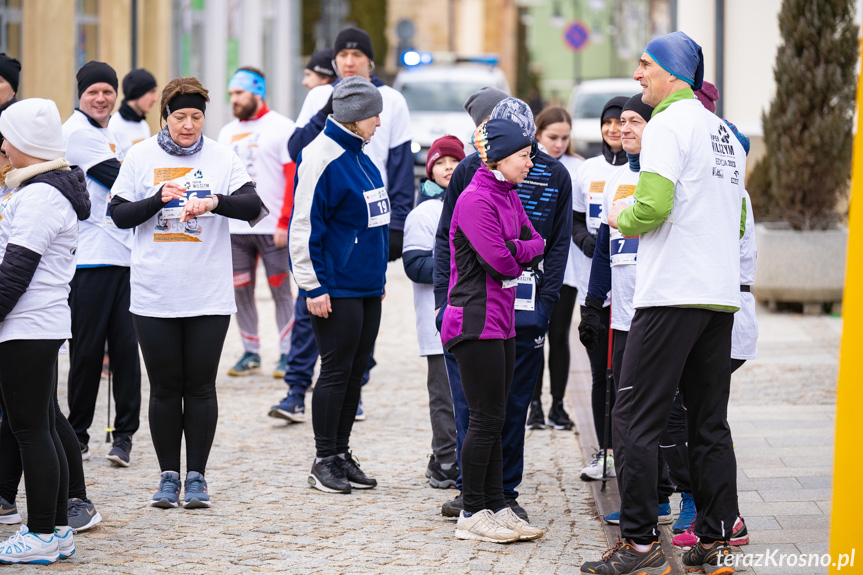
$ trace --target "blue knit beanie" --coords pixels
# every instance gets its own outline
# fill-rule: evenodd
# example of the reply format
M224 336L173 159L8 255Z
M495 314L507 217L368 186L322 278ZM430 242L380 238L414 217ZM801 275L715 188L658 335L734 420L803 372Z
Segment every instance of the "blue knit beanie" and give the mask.
M683 32L677 31L653 39L647 45L645 52L664 69L676 77L685 81L696 90L702 87L704 72L704 61L701 47Z
M510 120L493 118L482 124L476 130L472 138L472 143L483 163L487 164L497 162L531 145L531 139L525 130L517 123Z

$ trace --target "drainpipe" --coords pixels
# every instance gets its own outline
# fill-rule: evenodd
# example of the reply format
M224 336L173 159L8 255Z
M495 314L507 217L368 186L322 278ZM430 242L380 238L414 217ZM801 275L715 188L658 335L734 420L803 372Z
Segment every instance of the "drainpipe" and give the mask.
M715 33L716 73L716 85L719 95L719 99L716 104L716 113L719 117L723 117L724 111L724 40L725 18L725 4L724 0L716 0L716 28Z
M138 11L138 4L137 0L131 0L131 69L133 70L137 68L138 46L137 48L138 38L138 25L137 21Z

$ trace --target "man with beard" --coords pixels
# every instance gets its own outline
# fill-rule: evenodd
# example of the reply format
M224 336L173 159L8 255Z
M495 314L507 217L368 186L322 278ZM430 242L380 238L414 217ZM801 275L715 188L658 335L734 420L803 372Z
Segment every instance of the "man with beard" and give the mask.
M293 301L289 279L287 243L288 218L291 212L290 206L283 210L283 202L292 203L295 165L288 152L287 143L294 129L294 122L279 113L269 109L266 102L266 82L263 72L253 67L244 67L239 69L231 79L228 90L235 119L221 129L218 141L233 148L256 184L258 193L271 213L252 229L246 221L230 221L235 296L237 307L237 321L245 353L227 373L233 377L261 373L260 343L258 332L258 317L254 297L256 268L259 257L263 261L270 289L275 302L277 326L279 330L280 356L273 374L276 379L284 377L287 354L290 346L290 332L293 321Z

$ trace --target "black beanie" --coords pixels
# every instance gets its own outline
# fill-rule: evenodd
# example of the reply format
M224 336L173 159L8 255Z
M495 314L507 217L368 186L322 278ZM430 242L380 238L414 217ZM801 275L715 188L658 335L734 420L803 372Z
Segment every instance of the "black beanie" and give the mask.
M144 69L136 69L128 73L124 78L122 82L122 86L124 95L124 102L133 101L138 99L157 86L156 78L148 71Z
M332 48L324 48L324 49L314 52L310 58L305 68L327 78L336 79L336 74L333 68L332 62L335 54Z
M341 51L347 49L357 49L364 53L370 60L374 60L374 53L370 36L366 31L353 27L342 29L338 34L334 43L334 51L336 55Z
M11 86L14 92L18 92L19 77L21 66L20 62L16 59L8 56L4 53L0 53L0 77L4 78Z
M619 119L624 105L625 105L629 98L622 96L618 96L610 99L603 108L601 116L601 124L605 119L612 118Z
M115 91L118 89L118 79L115 70L107 63L95 61L89 61L79 69L76 76L78 84L78 98L92 85L98 83L106 83L112 86Z
M639 114L646 122L650 121L654 108L646 104L642 100L642 94L640 93L630 98L623 107L621 111L633 111Z

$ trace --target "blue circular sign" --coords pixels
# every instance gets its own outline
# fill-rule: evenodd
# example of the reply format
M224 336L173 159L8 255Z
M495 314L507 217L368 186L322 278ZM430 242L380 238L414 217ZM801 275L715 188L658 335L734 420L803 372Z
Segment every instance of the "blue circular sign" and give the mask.
M571 50L575 52L581 52L587 47L590 41L590 32L587 24L577 20L570 23L566 28L564 32L564 41Z

